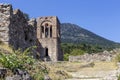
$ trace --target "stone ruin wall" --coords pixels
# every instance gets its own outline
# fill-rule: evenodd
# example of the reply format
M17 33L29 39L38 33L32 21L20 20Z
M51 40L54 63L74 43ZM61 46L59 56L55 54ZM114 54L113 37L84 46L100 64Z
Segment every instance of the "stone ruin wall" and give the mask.
M0 40L5 43L8 44L9 44L15 48L16 49L20 48L24 50L25 49L28 47L35 45L36 35L36 20L34 19L30 19L32 20L27 21L23 13L24 12L21 12L18 8L17 10L13 10L11 5L9 4L0 4Z
M90 54L86 53L84 55L78 56L69 56L69 61L76 62L74 61L83 62L95 62L99 61L97 62L102 61L109 61L107 62L114 60L117 55L118 53L119 55L120 49L114 49L111 51L105 51L98 53L94 53Z
M38 20L39 18L37 20L35 19L31 19L28 21L25 16L23 12L18 9L14 10L13 11L12 5L8 4L0 4L0 41L5 43L13 47L15 50L20 48L22 51L29 47L34 46L40 46L38 45L38 41L40 42L39 44L42 45L43 45L47 42L49 42L49 44L45 44L47 45L45 46L49 48L49 53L51 49L51 51L50 55L52 56L50 56L54 62L55 59L55 61L58 60L62 60L63 56L63 54L61 54L60 41L60 36L61 35L57 36L60 31L58 30L60 30L60 26L59 26L60 24L58 19L56 18L58 17L53 16L52 19L49 19L53 21L52 25L55 27L52 28L53 32L52 34L53 36L51 39L47 38L46 38L47 41L44 40L46 39L43 39L38 40L39 38L40 35L36 35L42 30L37 31L38 28L41 27L40 25L38 26L39 23L42 23ZM35 52L39 54L41 54L39 55L45 54L45 50L42 54L42 50L40 51L37 50L37 52L36 51L35 49ZM37 57L37 55L38 54L34 54L35 57ZM55 54L53 55L52 53L54 52ZM50 39L51 41L50 43L49 41ZM42 42L40 41L43 40ZM49 18L48 16L47 18ZM58 27L59 29L57 29ZM54 46L53 44L54 42ZM55 36L57 37L54 37Z
M10 27L10 23L12 12L12 6L8 4L9 5L4 5L0 4L0 40L6 43L8 43L9 39L9 31L8 27Z

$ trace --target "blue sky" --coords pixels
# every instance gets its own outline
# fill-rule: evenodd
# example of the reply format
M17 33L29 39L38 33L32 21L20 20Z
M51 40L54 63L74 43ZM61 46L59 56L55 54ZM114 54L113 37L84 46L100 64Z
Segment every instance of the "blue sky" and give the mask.
M41 16L58 16L58 17L62 24L63 23L71 23L76 24L95 33L101 36L114 41L119 42L120 42L120 35L119 37L120 31L120 0L0 0L0 3L10 3L12 4L14 9L18 8L22 10L23 12L28 13L30 17L34 17L35 18Z

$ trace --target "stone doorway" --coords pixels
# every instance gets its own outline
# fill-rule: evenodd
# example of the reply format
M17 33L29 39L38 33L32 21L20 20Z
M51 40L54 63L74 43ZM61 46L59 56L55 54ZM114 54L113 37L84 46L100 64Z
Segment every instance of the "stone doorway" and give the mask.
M50 56L48 54L48 48L45 48L45 57L46 57Z
M45 61L51 61L49 54L48 48L45 48Z

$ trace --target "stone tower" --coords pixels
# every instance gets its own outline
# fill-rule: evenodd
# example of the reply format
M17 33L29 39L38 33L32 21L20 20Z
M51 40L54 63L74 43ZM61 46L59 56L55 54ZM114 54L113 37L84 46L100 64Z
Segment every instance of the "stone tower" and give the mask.
M62 60L62 55L60 47L60 23L57 17L55 16L51 16L49 17L41 17L37 19L37 24L38 22L37 27L37 36L39 47L38 46L38 51L40 52L40 56L43 60L44 58L50 61L55 61Z

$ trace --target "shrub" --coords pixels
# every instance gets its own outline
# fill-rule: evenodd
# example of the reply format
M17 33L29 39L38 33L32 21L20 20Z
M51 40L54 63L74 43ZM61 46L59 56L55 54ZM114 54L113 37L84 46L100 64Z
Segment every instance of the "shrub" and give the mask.
M120 53L118 53L115 58L116 63L117 62L120 62Z
M72 56L83 55L84 53L84 51L79 49L74 49L69 53L71 54L66 53L65 55L64 53L64 60L67 61L69 60L69 56L72 55Z
M34 78L32 79L39 80L44 80L44 76L43 73L39 72L35 73L32 77Z
M32 54L32 51L30 51L34 48L37 48L35 47L32 47L28 48L23 52L22 53L20 49L16 50L11 53L8 54L0 52L0 65L1 63L3 67L10 69L10 71L14 70L15 69L19 69L28 71L28 72L34 80L44 80L44 75L50 73L47 71L49 71L48 67L40 62L40 61L34 59L31 54Z
M27 66L28 65L32 65L34 63L35 59L31 58L33 57L28 54L30 54L29 49L31 48L26 49L23 53L20 51L20 49L13 52L9 54L1 53L0 54L0 62L3 66L3 67L11 69L11 70L17 68L21 69L25 69Z
M120 80L120 74L118 77L118 80Z
M71 54L64 54L64 60L67 61L69 60L69 55Z
M74 49L71 53L71 55L75 56L78 55L83 55L84 53L84 51L79 49Z

